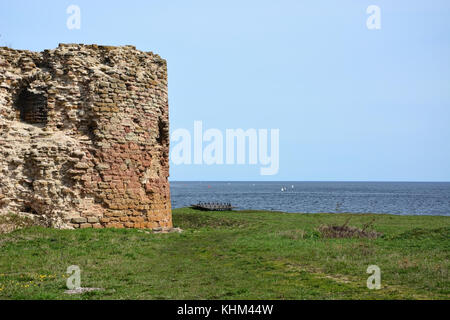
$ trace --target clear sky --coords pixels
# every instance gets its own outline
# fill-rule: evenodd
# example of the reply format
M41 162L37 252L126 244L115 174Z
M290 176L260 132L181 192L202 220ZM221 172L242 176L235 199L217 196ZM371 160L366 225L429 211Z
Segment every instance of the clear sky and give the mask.
M183 0L133 1L73 0L69 1L1 0L0 5L0 44L19 49L39 50L55 48L60 43L95 43L109 45L135 45L138 49L158 53L168 61L171 132L181 127L193 131L194 120L202 120L204 129L280 129L279 172L272 176L260 176L260 165L171 165L171 180L313 180L450 181L450 0L297 0L287 1ZM73 3L81 8L81 30L69 30L66 26L68 15L65 10ZM366 25L368 5L378 5L381 10L381 30L369 30Z

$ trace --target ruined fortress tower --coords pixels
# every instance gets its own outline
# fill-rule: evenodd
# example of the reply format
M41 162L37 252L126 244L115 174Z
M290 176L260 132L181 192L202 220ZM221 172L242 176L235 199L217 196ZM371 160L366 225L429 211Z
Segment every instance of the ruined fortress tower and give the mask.
M142 52L131 46L116 47L70 44L40 53L6 48L0 48L0 214L21 213L35 217L49 226L60 228L172 228L169 183L169 135L167 73L166 61L151 52Z

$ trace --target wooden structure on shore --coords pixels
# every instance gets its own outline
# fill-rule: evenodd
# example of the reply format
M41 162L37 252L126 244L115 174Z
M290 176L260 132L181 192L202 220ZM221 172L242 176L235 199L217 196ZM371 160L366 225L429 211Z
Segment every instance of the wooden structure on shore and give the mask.
M194 205L191 205L191 208L198 210L209 211L232 211L234 207L229 203L206 202L205 202L200 202Z

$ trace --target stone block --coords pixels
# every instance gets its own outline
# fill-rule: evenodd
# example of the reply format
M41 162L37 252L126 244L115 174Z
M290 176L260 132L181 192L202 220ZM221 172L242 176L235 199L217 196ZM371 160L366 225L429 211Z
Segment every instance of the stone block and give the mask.
M72 218L71 222L77 224L86 223L88 221L87 218L82 217L78 217L76 218Z

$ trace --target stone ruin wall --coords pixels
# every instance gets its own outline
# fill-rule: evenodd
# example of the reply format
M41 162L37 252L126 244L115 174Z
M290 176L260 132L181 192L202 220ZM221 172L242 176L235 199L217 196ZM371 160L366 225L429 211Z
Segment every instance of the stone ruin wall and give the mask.
M142 52L131 46L115 47L70 44L40 53L6 48L0 48L0 214L16 213L32 216L49 226L60 228L172 228L169 183L169 131L167 77L167 65L165 60L150 52Z

